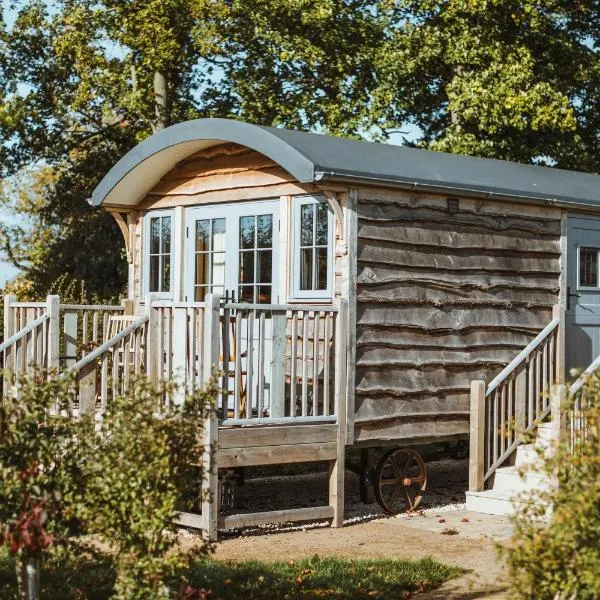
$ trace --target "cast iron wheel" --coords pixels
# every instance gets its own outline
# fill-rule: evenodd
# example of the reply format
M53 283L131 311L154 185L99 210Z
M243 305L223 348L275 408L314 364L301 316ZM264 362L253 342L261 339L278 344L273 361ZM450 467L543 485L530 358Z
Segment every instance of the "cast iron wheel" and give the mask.
M427 477L425 464L419 454L411 449L393 448L383 455L379 461L375 471L374 490L376 499L387 514L393 515L405 511L409 512L417 508L426 489Z

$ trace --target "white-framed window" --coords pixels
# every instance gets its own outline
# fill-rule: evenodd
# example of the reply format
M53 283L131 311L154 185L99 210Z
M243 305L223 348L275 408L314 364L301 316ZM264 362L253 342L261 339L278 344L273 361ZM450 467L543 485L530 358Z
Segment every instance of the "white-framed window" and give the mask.
M165 297L172 297L174 285L174 210L169 210L149 211L145 216L145 225L144 229L145 235L145 291Z
M325 198L316 196L294 198L293 219L292 296L296 299L307 299L326 300L333 298L334 246L334 221L333 214Z
M600 248L589 246L578 246L578 289L596 289L600 287Z

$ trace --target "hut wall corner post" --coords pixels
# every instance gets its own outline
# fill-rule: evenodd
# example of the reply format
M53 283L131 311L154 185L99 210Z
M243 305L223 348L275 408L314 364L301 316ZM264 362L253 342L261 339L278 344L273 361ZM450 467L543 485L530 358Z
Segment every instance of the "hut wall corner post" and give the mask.
M337 423L337 458L330 463L329 486L329 505L334 511L332 522L332 527L342 527L344 516L344 479L346 432L346 412L347 396L346 392L347 336L347 323L348 315L346 299L339 299L338 304L338 310L335 343L335 371L336 375L335 390L335 404Z
M204 422L203 435L204 450L203 454L201 511L205 527L205 535L209 541L216 541L217 537L218 515L219 500L218 495L218 470L216 464L218 445L218 423L216 410L211 409ZM205 307L203 371L203 378L204 384L211 379L213 368L217 366L219 349L219 305L220 297L216 294L207 294L205 301Z
M484 486L484 454L485 432L485 395L486 385L484 381L480 380L475 380L471 382L470 395L470 447L469 470L469 491L482 491Z

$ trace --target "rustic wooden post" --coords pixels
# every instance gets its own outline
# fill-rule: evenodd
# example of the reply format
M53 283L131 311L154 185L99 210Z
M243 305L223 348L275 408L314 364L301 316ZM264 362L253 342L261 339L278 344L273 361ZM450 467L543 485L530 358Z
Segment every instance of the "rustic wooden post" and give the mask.
M565 333L565 311L563 305L553 305L553 319L559 318L559 323L556 344L556 355L555 359L556 369L555 383L562 384L565 382L566 375L565 370Z
M553 385L551 396L551 410L552 436L553 442L557 445L563 440L566 433L566 417L565 410L567 395L566 385L564 384Z
M78 316L76 311L65 311L63 322L64 350L64 365L67 369L74 365L77 361L77 344L78 322Z
M272 341L271 364L270 405L270 417L275 418L285 416L285 374L286 346L287 342L286 331L287 320L285 312L272 312ZM258 385L265 385L262 381ZM247 410L251 410L250 406Z
M182 405L185 398L185 388L187 383L187 369L186 360L187 338L188 327L187 326L187 307L173 307L173 328L172 337L174 341L173 346L172 372L178 385L173 394L173 400L175 404Z
M146 375L150 381L155 383L158 381L159 365L159 336L163 334L159 329L159 319L158 311L152 307L154 298L153 294L147 294L145 301L145 307L146 313L149 317L148 323L146 357Z
M97 365L96 361L92 361L81 369L77 376L77 380L79 389L79 411L81 416L85 416L94 417L96 401L96 393L97 387L96 385Z
M515 439L522 436L527 426L526 419L527 389L527 370L526 363L516 377L515 384Z
M135 314L134 313L134 300L132 299L124 299L120 302L123 308L123 314L127 316Z
M47 312L49 316L48 331L47 368L54 369L58 370L60 367L60 301L58 296L54 295L47 296Z
M347 303L346 299L339 299L338 304L338 310L336 322L335 343L335 411L337 426L337 459L330 462L329 479L329 506L333 508L334 514L332 521L332 527L342 527L344 518L344 481L345 459L346 430L347 386L346 376L347 354Z
M218 447L218 422L215 407L211 407L203 425L203 434L202 487L201 510L207 539L214 542L217 538L218 516L219 501L217 457ZM212 369L217 366L219 350L219 329L220 297L216 294L208 294L205 299L204 328L203 353L202 369L204 382L208 381L212 374Z
M482 491L484 486L484 461L485 427L485 397L486 385L484 381L480 380L475 380L471 382L470 396L470 447L469 470L469 491Z
M17 301L17 297L14 295L6 295L4 298L4 317L3 332L4 334L3 341L6 341L16 333L15 328L15 313L12 304ZM12 349L7 349L5 356L6 361L3 367L6 371L14 373L15 367L15 356ZM7 396L10 385L10 377L3 376L3 395Z

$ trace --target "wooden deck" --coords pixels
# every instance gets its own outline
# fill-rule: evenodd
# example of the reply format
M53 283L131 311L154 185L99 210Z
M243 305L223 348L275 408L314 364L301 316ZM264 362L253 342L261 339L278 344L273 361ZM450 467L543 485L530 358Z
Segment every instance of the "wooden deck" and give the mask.
M215 371L219 376L220 390L216 410L204 424L203 484L206 498L199 514L181 514L176 522L204 530L209 539L215 539L218 527L228 528L282 521L331 519L333 527L343 525L344 456L346 441L347 379L347 307L343 300L332 306L292 305L260 305L221 303L217 295L209 295L204 303L172 303L148 298L142 311L135 315L129 301L120 306L88 306L61 304L59 297L51 296L43 303L21 303L11 296L5 298L5 340L0 346L0 366L17 377L36 368L75 372L78 385L78 402L73 414L91 414L100 422L114 397L125 392L135 375L143 374L155 381L178 381L182 386L165 403L181 403L186 389L202 386ZM315 508L218 517L219 469L306 462L329 461L329 505ZM3 393L18 393L7 377L3 382Z

